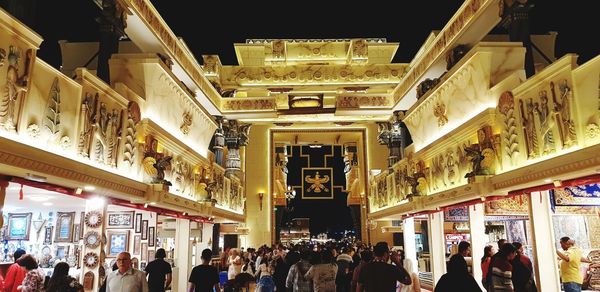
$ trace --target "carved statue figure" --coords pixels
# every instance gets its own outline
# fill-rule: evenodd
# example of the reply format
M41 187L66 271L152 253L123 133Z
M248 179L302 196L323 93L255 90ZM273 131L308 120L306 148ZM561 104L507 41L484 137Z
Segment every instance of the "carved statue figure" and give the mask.
M466 152L467 157L469 157L471 161L472 165L472 171L466 174L465 178L473 177L477 175L483 175L484 173L482 172L481 163L485 157L484 156L479 148L479 144L474 144L469 147L464 147L464 151Z
M562 80L559 86L560 96L557 98L555 91L555 86L554 82L550 82L551 91L553 97L555 114L559 117L557 119L559 122L559 130L563 143L563 147L567 148L571 146L576 143L576 135L574 123L571 117L571 103L572 97L571 90L568 85L566 80Z
M142 162L145 172L152 178L151 183L156 184L162 184L170 186L172 185L170 181L165 180L165 170L171 167L172 156L166 156L162 153L158 153L158 140L150 135L146 136L146 145L143 162Z
M396 111L394 113L392 122L378 122L378 135L377 137L379 144L386 145L389 151L388 160L388 167L390 170L396 162L404 158L404 149L412 142L410 135L406 126L402 120L404 117L404 111Z
M553 129L555 125L555 119L548 106L548 101L547 92L544 90L539 93L541 103L539 107L540 127L543 145L542 150L544 154L547 154L555 151L554 138L553 133Z
M355 196L358 191L357 187L358 187L358 168L357 152L356 154L357 148L353 142L349 144L345 145L344 150L344 158L343 158L345 166L344 171L346 178L346 190L349 191L349 194L354 194Z
M5 129L10 131L14 130L16 126L15 121L15 113L18 99L21 93L27 91L27 75L26 73L19 77L19 61L21 57L21 51L14 46L10 46L8 57L8 66L6 79L6 83L4 89L4 94L0 102L0 123Z
M526 140L526 144L527 148L528 158L534 158L538 156L538 144L536 126L534 115L534 107L533 103L531 99L527 102L527 109L525 109L523 99L519 100L521 116L523 123L523 128Z
M417 99L424 95L430 90L436 86L440 81L440 79L439 78L435 78L433 79L427 78L417 85L416 89L417 93Z
M449 70L457 63L467 54L469 50L468 46L464 45L458 45L450 51L446 57L446 63L447 61L446 70Z

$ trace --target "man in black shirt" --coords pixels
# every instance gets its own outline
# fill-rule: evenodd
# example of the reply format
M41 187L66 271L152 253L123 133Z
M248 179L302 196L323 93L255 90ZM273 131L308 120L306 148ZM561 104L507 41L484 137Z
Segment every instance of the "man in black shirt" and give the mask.
M194 267L191 273L189 280L188 288L187 292L213 292L213 287L216 291L220 291L219 280L219 275L218 271L216 267L210 265L211 260L212 256L212 251L209 249L203 249L201 256L202 261L201 265Z
M155 260L149 263L145 269L146 274L148 277L148 284L149 292L164 292L171 283L172 279L172 272L171 265L164 260L166 253L164 249L161 248L156 251L155 256Z
M388 246L386 242L378 242L374 248L374 260L362 268L358 279L357 292L396 292L396 282L398 281L409 286L412 283L410 275L402 266L399 255L395 251L390 254ZM387 263L389 258L396 266Z

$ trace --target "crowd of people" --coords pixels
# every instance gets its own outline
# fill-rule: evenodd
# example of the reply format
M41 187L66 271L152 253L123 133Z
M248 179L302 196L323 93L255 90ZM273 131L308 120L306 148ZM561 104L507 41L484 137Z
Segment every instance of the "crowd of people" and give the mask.
M405 257L402 250L390 250L386 242L380 242L373 246L357 243L339 243L330 242L322 244L303 243L287 246L277 244L271 247L250 248L246 250L234 248L228 249L221 253L219 263L214 265L213 252L209 249L202 250L201 263L193 268L189 276L187 292L227 292L250 291L249 286L255 286L255 292L287 291L292 292L421 292L421 287L414 263ZM469 272L466 258L471 256L471 244L465 241L458 243L458 253L451 256L447 264L447 271L435 285L435 292L454 291L482 291L482 286L489 292L503 291L526 292L537 291L531 259L524 254L523 245L518 242L508 243L501 239L498 243L498 253L493 246L486 246L480 264L482 273L481 287ZM101 282L100 292L162 292L170 290L172 269L170 264L165 261L166 253L164 249L158 249L154 260L147 265L143 271L137 269L129 253L124 251L118 255L112 271ZM15 263L10 266L2 283L0 291L11 292L80 292L84 289L77 280L69 275L69 264L61 262L55 266L51 277L46 277L33 256L20 249L14 253ZM563 237L560 241L561 250L556 250L560 262L561 280L565 292L581 292L583 280L580 271L580 262L589 262L571 238ZM219 275L226 276L226 280Z
M391 250L385 242L381 242L372 247L361 244L338 243L314 244L303 243L287 246L277 244L271 247L263 246L257 249L250 248L245 251L233 248L222 253L218 267L210 265L211 250L207 249L202 252L203 263L192 270L189 280L188 292L225 291L248 291L251 282L256 284L256 292L289 291L298 292L377 292L388 291L409 292L420 291L418 276L411 261L405 258L403 252ZM221 287L219 272L227 274L227 279Z

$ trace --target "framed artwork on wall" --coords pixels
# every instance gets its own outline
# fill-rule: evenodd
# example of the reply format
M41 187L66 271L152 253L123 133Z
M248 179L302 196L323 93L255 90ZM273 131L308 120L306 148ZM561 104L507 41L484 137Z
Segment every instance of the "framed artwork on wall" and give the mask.
M148 220L142 220L142 224L141 237L142 240L147 240L148 238Z
M148 244L146 242L142 242L141 245L141 261L143 262L147 262L148 248Z
M148 262L150 262L154 260L155 258L155 250L148 250Z
M148 246L150 247L154 247L155 243L155 227L149 227L148 236Z
M85 223L85 212L81 212L80 215L80 219L79 223L80 227L80 239L83 239L84 236L83 231L83 226Z
M136 255L140 254L141 244L141 235L134 235L134 241L133 254Z
M107 213L108 220L107 224L107 228L112 229L134 229L134 211L111 211Z
M74 226L74 230L73 234L74 234L73 238L73 242L75 243L79 242L79 241L81 237L80 232L81 234L80 228L80 224L75 224Z
M137 213L135 216L135 233L141 233L142 227L142 215L141 213Z
M8 213L8 233L6 237L7 240L29 240L29 236L31 221L32 213Z
M129 243L129 231L119 231L107 230L107 238L108 242L107 249L108 252L107 257L116 257L119 253L123 252L128 251Z
M74 224L75 216L75 212L57 212L57 217L55 237L55 242L72 242L73 238Z
M52 234L54 226L46 226L45 229L44 241L44 245L51 245L52 243Z
M56 249L56 257L59 259L65 259L69 254L69 247L68 245L66 246L57 246Z

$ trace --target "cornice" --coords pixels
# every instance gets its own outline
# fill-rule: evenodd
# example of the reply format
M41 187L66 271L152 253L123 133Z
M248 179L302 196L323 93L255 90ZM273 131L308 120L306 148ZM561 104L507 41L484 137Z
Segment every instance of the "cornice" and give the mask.
M26 145L0 137L0 163L30 171L69 180L75 181L84 185L92 185L96 186L100 189L99 194L104 190L103 195L114 196L117 191L121 199L143 198L147 189L147 185L82 163L77 162L67 158Z
M28 47L32 47L38 50L43 39L41 36L28 27L8 13L4 9L0 8L0 28L5 32L14 35L18 39L24 42Z

